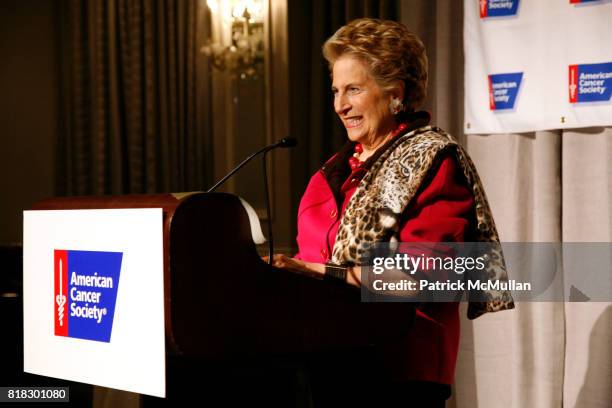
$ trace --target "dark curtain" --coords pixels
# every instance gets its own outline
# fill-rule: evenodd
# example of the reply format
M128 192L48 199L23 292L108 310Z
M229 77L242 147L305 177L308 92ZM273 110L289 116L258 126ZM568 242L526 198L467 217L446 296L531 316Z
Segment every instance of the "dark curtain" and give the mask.
M322 55L321 48L326 39L343 25L354 19L364 17L398 20L399 2L391 0L315 0L311 1L288 1L290 100L290 127L291 135L299 139L299 147L292 150L292 184L297 187L292 206L296 212L301 194L305 188L309 178L346 140L346 133L334 111L331 90L331 81L327 64Z
M207 152L211 152L210 103L201 95L208 95L209 75L198 46L206 34L208 15L197 0L93 0L62 0L61 5L62 31L62 136L58 148L58 189L61 195L87 195L166 192L201 189L210 182L212 161Z

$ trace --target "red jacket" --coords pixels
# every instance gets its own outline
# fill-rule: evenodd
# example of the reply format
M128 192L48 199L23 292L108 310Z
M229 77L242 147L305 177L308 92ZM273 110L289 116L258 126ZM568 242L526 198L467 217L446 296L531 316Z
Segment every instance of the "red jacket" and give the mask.
M407 336L382 351L385 368L395 381L421 380L447 384L453 383L459 340L458 303L432 303L423 305L417 311L415 320ZM446 157L428 183L424 186L404 213L400 236L401 242L444 242L463 241L473 212L474 199L452 157ZM299 249L298 258L311 262L324 263L329 261L341 217L363 174L352 172L341 188L342 207L338 207L325 173L321 170L312 177L302 198L298 212L298 232L297 241Z

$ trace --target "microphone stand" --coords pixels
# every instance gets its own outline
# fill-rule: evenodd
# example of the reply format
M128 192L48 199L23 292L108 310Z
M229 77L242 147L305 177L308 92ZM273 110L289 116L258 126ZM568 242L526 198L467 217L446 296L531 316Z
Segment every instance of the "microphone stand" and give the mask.
M266 156L268 151L263 152L263 168L264 184L266 199L266 207L268 223L269 248L269 264L272 265L273 257L273 242L272 223L270 205L269 189L268 184L267 169L267 165Z
M271 215L270 204L270 199L268 183L266 155L269 151L279 147L288 148L293 147L297 145L297 139L289 137L288 138L284 138L273 144L264 147L258 151L252 154L245 159L220 180L205 192L208 193L212 192L256 156L263 153L263 168L265 193L267 216L268 220L269 262L270 266L272 264L273 248L273 235Z

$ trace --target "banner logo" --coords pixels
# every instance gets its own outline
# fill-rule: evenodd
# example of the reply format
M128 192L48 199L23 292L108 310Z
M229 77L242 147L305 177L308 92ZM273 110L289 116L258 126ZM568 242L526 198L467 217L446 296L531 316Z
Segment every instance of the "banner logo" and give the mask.
M490 110L496 110L513 109L515 105L516 100L521 83L523 74L521 71L517 73L512 73L494 74L488 76L489 96L489 104Z
M518 10L519 0L479 0L480 18L483 19L489 17L516 16Z
M591 2L599 1L601 0L570 0L570 4L575 4Z
M610 100L612 92L612 62L606 63L569 65L569 99L570 103L594 102L606 102Z
M110 342L112 331L116 299L123 253L117 252L83 251L71 250L54 250L54 309L55 335L104 342Z

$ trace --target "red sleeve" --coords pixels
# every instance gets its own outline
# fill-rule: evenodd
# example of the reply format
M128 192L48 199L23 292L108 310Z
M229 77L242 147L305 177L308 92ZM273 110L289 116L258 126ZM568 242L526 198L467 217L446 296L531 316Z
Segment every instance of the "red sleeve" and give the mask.
M474 202L473 196L467 184L461 171L452 157L448 157L443 160L434 176L430 181L421 191L405 212L400 233L400 242L459 242L464 241L472 214Z

